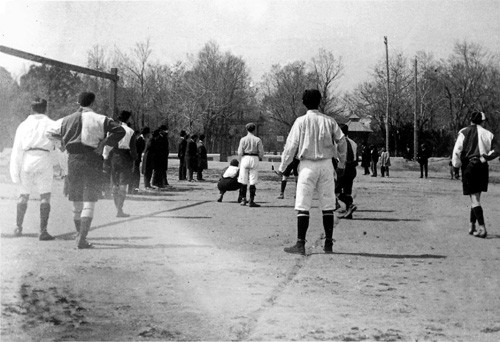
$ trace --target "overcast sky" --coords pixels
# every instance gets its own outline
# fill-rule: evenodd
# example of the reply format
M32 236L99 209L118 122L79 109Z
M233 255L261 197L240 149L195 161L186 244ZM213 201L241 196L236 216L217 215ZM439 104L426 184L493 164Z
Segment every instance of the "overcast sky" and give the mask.
M389 53L402 52L409 57L422 50L433 53L436 58L445 58L451 53L456 42L465 40L479 44L493 53L500 53L500 0L469 0L465 1L447 0L402 0L398 1L378 0L323 1L315 0L300 1L286 0L230 0L131 1L127 2L107 1L73 2L35 1L0 1L0 44L16 49L82 66L86 65L87 52L95 43L111 51L116 47L127 52L137 43L150 38L153 51L153 59L168 64L186 60L186 55L198 52L210 39L218 43L222 51L229 51L245 60L256 83L275 64L284 64L298 60L308 61L322 48L333 52L335 56L343 58L345 69L341 87L349 90L369 77L370 70L377 62L385 58L384 36L388 37ZM0 64L17 77L30 62L0 53Z

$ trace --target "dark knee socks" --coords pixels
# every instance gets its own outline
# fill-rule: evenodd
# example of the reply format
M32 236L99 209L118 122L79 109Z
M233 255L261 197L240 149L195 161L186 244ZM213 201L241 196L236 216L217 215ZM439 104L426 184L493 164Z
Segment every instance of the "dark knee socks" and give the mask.
M281 193L285 193L284 192L286 188L287 182L286 180L282 180L281 183Z
M481 206L477 206L472 208L474 212L475 218L476 216L477 221L480 226L484 226L484 222L483 211Z
M474 212L474 208L471 207L470 214L470 223L471 223L475 224L477 220Z
M25 214L27 209L27 203L18 203L17 206L17 214L16 223L17 227L22 228L23 223Z
M42 233L47 231L48 220L49 218L51 207L50 203L41 203L40 206L40 229Z
M297 227L298 231L297 232L297 236L298 240L304 240L305 242L306 234L308 229L309 223L309 212L307 211L299 211L297 215Z
M323 223L325 234L325 239L327 240L331 240L333 235L334 223L334 214L332 210L326 210L328 211L323 211Z

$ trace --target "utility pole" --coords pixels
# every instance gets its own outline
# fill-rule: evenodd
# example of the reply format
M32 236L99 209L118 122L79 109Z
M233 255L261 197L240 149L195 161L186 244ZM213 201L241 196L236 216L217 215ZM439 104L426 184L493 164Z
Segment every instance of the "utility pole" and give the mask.
M414 66L414 84L415 88L414 101L414 128L413 145L414 149L413 154L413 160L416 160L417 153L418 147L417 123L417 115L418 97L418 93L417 72L417 57L415 57Z
M389 97L390 93L389 92L389 64L388 49L388 45L387 36L384 36L384 42L386 49L386 65L387 77L386 98L387 96L386 105L386 115L385 120L386 140L386 151L390 152L389 151L389 102L390 104Z

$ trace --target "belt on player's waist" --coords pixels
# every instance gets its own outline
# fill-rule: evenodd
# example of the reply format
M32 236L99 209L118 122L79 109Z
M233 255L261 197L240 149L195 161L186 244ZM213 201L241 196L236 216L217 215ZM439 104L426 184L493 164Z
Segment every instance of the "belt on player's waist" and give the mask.
M46 149L33 147L34 148L30 148L25 151L38 151L49 152L51 151Z
M258 152L257 154L255 153L245 153L242 155L247 156L259 156Z

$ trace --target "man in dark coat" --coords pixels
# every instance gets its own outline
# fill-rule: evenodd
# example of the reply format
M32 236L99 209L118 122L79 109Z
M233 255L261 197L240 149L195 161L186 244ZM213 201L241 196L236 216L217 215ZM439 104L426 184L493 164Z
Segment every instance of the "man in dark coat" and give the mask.
M203 176L202 174L203 170L208 169L208 163L207 150L204 144L205 135L201 133L197 146L197 156L198 160L197 175L197 180L200 181L204 181Z
M155 165L155 158L157 148L157 144L156 140L157 140L159 133L156 129L151 135L151 136L146 142L146 146L144 152L142 165L142 169L144 176L144 185L146 190L152 190L152 179L154 171Z
M186 180L186 175L187 171L185 162L185 158L187 145L187 135L186 133L183 129L180 133L181 138L178 147L179 169L179 180Z
M377 146L376 145L372 145L371 152L371 163L372 173L372 177L377 177L377 164L379 159L379 155Z
M144 127L141 132L141 134L136 137L136 144L137 158L134 162L133 177L129 190L132 190L132 193L137 193L139 190L140 182L141 168L140 168L142 160L142 155L145 149L146 145L146 140L149 139L150 133L150 127Z
M186 166L188 170L188 179L190 182L194 181L193 176L195 171L196 173L198 165L197 150L197 142L198 136L194 133L187 141L187 145L185 158L186 162Z
M424 142L420 147L417 153L417 160L420 165L420 178L423 178L425 172L425 178L429 177L428 176L428 160L430 157L431 152L430 150Z
M169 151L168 130L166 125L161 125L158 130L158 136L155 142L157 146L155 153L154 170L153 181L153 185L159 188L163 188L169 185L167 179L168 161Z
M364 169L364 175L370 175L370 173L369 168L370 170L371 152L369 146L366 144L363 145L362 156L362 166Z

